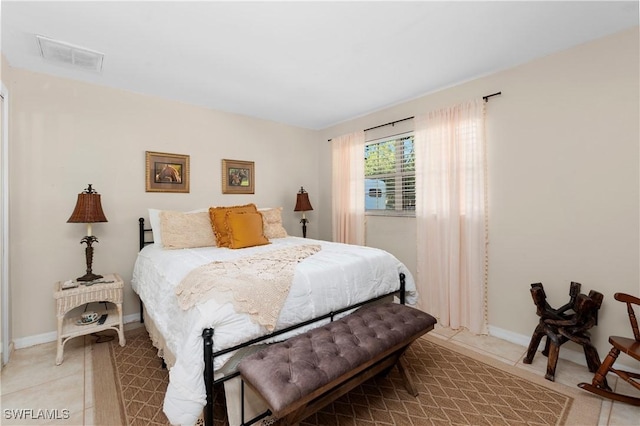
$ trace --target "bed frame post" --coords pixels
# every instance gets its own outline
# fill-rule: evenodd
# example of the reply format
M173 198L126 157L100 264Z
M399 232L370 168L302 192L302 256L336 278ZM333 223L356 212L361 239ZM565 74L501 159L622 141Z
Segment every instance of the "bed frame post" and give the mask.
M144 235L144 218L140 217L142 218L139 218L139 250L141 250L143 249L145 244L144 243L145 240Z
M400 293L399 297L400 299L400 303L404 305L405 303L405 297L406 278L405 274L401 272L399 275L400 279Z
M204 409L204 420L206 426L213 426L214 416L213 385L214 381L213 362L212 358L213 356L213 338L214 330L211 328L204 329L202 334L204 346L204 379L207 399L205 408Z
M145 245L145 232L144 221L145 221L143 217L142 217L140 218L139 219L139 250L143 249ZM139 300L140 314L140 323L143 324L144 322L143 308L143 304L142 300Z

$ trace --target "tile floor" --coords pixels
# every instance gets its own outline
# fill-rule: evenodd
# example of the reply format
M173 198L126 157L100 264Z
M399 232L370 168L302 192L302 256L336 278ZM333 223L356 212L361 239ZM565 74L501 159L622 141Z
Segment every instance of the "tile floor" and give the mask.
M92 345L94 338L90 336L75 338L66 344L63 365L55 366L55 342L40 345L15 351L10 361L2 370L0 381L0 425L93 425ZM431 334L521 368L528 369L543 375L546 369L546 358L537 353L531 365L526 365L521 362L527 348L489 336L475 336L465 331L458 331L437 327ZM640 408L603 399L598 425L640 425ZM572 386L579 382L591 380L592 376L585 367L560 359L556 371L556 382ZM17 420L11 417L18 413L16 409L33 409L33 416L38 414L36 410L45 410L58 419ZM609 385L630 394L636 392L631 386L610 376ZM128 324L125 329L136 327L140 324Z

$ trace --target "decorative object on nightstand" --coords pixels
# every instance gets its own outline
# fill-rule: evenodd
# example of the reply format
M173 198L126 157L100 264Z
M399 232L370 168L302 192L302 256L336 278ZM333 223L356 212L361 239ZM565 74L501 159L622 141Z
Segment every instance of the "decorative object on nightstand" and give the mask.
M305 216L305 211L312 211L313 209L310 203L308 194L301 185L301 188L297 195L296 205L295 206L294 211L302 211L302 218L300 223L302 223L303 237L306 238L306 224L308 221Z
M120 346L125 346L125 339L123 329L123 313L122 309L124 284L122 278L117 274L106 274L103 278L90 285L80 285L76 287L67 287L63 281L56 282L54 290L54 298L56 302L57 326L57 348L56 365L60 365L63 361L63 352L65 343L75 337L91 334L110 329L118 333ZM90 303L97 303L97 307L90 310L85 306L85 312L75 317L65 317L74 308ZM98 336L98 342L110 340L109 336ZM110 308L108 304L116 305Z
M92 187L91 183L86 190L78 195L76 206L72 214L67 223L87 223L87 235L79 242L88 244L85 251L87 269L84 276L77 278L77 281L94 281L103 277L92 272L93 249L92 244L99 241L96 237L92 235L92 223L103 222L108 222L102 209L100 198L101 196Z

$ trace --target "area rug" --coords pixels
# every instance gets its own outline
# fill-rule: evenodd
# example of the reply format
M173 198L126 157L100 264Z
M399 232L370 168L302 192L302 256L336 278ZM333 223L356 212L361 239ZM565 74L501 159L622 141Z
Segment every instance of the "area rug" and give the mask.
M393 425L598 425L601 399L581 390L550 382L531 372L511 366L432 336L427 336L415 341L406 353L407 364L419 394L417 398L411 397L406 391L397 370L393 369L386 377L378 377L364 383L325 408L301 422L302 426L333 425L375 426ZM126 333L127 344L123 349L114 341L94 346L93 354L95 425L169 425L162 411L162 403L168 380L168 371L162 367L145 329L140 328ZM227 425L223 391L217 394L215 409L216 426Z

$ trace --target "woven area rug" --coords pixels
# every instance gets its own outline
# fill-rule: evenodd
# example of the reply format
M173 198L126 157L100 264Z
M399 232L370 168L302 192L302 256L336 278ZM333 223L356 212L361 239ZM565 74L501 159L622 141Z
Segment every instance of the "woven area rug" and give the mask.
M598 425L601 400L587 392L547 381L542 377L525 370L507 365L432 336L427 335L414 343L406 353L407 363L419 394L417 398L411 397L405 390L397 370L393 369L386 377L374 378L358 387L300 423L305 426L314 425L415 425ZM126 333L127 343L123 349L115 341L94 345L93 355L95 423L99 425L169 425L162 411L163 398L168 382L168 371L164 370L145 330L141 328ZM215 411L216 425L227 425L223 391L217 394Z

